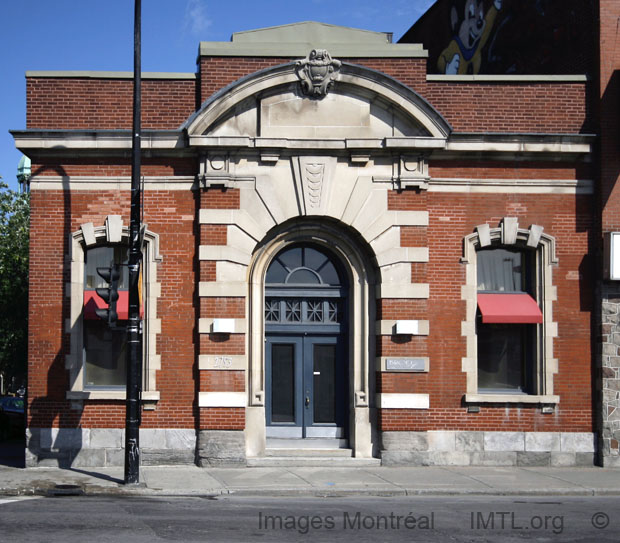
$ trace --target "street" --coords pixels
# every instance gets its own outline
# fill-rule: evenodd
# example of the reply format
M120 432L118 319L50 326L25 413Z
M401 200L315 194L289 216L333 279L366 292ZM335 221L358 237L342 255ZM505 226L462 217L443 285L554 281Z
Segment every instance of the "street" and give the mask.
M37 497L0 499L0 532L4 542L38 541L70 543L120 541L131 543L161 541L207 542L288 541L328 540L364 542L415 541L441 542L526 541L617 542L620 531L620 519L617 514L620 497L436 497L260 498L230 496L169 498L121 497Z

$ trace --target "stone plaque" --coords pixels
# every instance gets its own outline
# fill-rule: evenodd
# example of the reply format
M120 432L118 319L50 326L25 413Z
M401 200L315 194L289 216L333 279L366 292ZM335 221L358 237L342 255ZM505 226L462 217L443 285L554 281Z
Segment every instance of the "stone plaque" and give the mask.
M385 361L385 367L386 371L399 371L422 372L426 371L425 358L387 358Z
M245 370L247 361L245 355L201 355L199 359L199 369L204 370Z

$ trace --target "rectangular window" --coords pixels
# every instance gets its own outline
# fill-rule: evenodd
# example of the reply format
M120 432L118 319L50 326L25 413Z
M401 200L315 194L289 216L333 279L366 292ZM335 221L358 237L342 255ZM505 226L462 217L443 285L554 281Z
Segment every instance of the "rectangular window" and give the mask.
M126 326L126 321L119 321L119 328L111 328L104 322L100 320L85 320L84 325L84 339L85 387L124 387L126 382L127 335Z
M478 307L476 323L478 358L478 390L483 393L516 393L539 394L536 375L540 370L539 358L541 350L539 344L540 326L544 319L537 300L537 285L536 252L513 250L496 247L477 251Z
M499 392L506 391L528 393L532 386L532 372L535 361L535 352L532 339L535 335L534 325L520 324L486 324L478 323L478 387L480 391L489 392Z
M85 388L107 388L126 387L126 344L127 340L126 321L127 317L128 261L128 247L121 245L107 245L90 248L85 253L84 277L85 303L83 310L83 340L84 384ZM108 307L106 303L95 293L95 289L108 286L106 282L97 272L98 267L109 268L112 262L120 265L119 296L117 303L117 311L119 318L115 327L111 328L95 314L95 309Z

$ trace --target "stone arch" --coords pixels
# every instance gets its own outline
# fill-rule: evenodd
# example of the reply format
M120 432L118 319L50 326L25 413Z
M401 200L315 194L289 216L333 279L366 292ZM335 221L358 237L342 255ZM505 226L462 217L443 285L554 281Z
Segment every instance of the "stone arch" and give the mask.
M274 257L287 246L307 242L324 247L338 258L346 274L349 285L349 367L350 445L356 457L371 457L376 446L376 429L371 422L374 418L375 326L375 301L374 290L377 274L373 252L354 231L335 221L306 219L300 219L287 222L272 229L256 247L248 270L249 280L248 307L247 311L248 325L247 343L248 363L247 382L248 404L246 411L246 448L249 457L261 455L265 445L265 362L264 343L265 331L263 307L265 274Z
M286 94L290 100L303 97L296 63L292 62L262 70L244 77L225 87L205 101L199 109L180 127L186 130L192 146L192 139L213 134L252 137L262 136L260 123L256 123L257 114L254 110L260 111L262 98L279 93ZM381 108L392 111L404 123L417 128L410 133L388 134L383 136L416 136L436 141L430 147L442 146L452 131L451 125L424 98L405 85L381 72L361 66L342 62L335 79L335 85L331 93L343 100L348 97L377 102ZM234 116L236 125L228 130L217 134L215 128ZM316 105L315 114L320 111L321 100L305 100L305 104ZM359 127L343 137L360 138Z

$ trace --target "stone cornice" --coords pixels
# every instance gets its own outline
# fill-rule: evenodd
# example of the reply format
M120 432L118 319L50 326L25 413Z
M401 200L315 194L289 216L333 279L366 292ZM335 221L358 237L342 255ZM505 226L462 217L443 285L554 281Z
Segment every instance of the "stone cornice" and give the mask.
M28 156L44 153L48 154L62 154L67 152L88 151L94 151L104 153L112 151L130 151L132 146L131 130L62 130L28 129L26 130L11 130L17 148ZM181 150L187 147L185 134L179 130L143 130L141 138L141 148L145 150Z
M585 155L591 153L595 135L539 134L478 134L452 133L449 138L423 137L398 137L355 139L350 138L310 139L270 138L235 136L187 136L183 130L145 130L142 135L142 149L169 153L182 154L194 153L196 148L209 149L223 148L227 149L284 151L288 150L327 151L341 151L366 150L376 152L402 150L413 150L434 152L433 156L460 157L473 153L487 153L522 154ZM34 156L38 154L53 155L82 152L104 154L131 151L132 140L130 130L47 130L30 129L11 131L18 149L28 156Z

